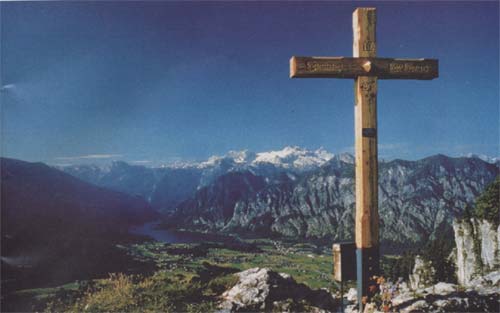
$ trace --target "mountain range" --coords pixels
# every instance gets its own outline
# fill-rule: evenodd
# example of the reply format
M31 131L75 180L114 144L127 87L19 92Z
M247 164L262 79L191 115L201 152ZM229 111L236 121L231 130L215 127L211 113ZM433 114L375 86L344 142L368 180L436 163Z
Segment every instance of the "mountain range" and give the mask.
M205 162L185 164L173 167L150 168L117 162L105 169L89 166L76 166L61 168L66 172L92 183L131 194L143 196L157 210L168 214L167 223L179 227L196 230L298 238L328 238L332 240L351 240L353 235L353 218L355 202L354 189L354 158L348 154L334 155L322 149L311 151L296 147L288 147L279 151L252 153L247 151L231 152L224 156L211 158ZM388 244L402 245L420 243L439 234L450 232L452 219L460 215L498 174L498 162L493 164L475 156L455 158L442 155L437 155L415 161L396 160L379 163L379 208L381 219L381 238Z
M219 176L232 172L248 171L260 176L270 179L284 172L293 176L317 169L332 159L341 160L347 163L353 163L354 159L352 155L346 153L337 155L328 152L322 148L312 151L298 147L286 147L282 150L256 153L246 151L231 151L223 156L214 156L205 161L180 163L167 166L155 167L148 167L140 165L132 165L122 161L114 161L110 166L84 165L72 165L57 168L80 179L99 186L143 197L158 211L164 212L176 209L178 205L192 196L195 191L214 182Z
M203 230L269 235L278 235L296 238L329 238L333 240L349 240L353 238L355 197L354 188L354 165L336 160L332 160L317 169L294 178L289 175L282 175L269 182L250 172L231 173L220 177L211 185L199 189L191 199L181 204L174 215L175 224ZM453 218L460 215L498 174L498 167L476 158L450 158L442 155L438 155L417 161L409 161L397 160L379 165L379 211L381 218L381 237L384 242L398 245L420 243L439 234L450 232Z
M3 284L7 281L32 286L37 282L66 281L86 276L91 272L113 270L125 259L115 247L116 243L128 240L128 229L131 225L161 218L166 226L178 229L267 237L285 237L297 240L321 239L327 242L349 240L353 239L355 198L354 189L354 158L348 154L333 155L323 150L309 151L294 146L283 150L264 153L234 152L202 162L169 167L154 168L115 162L106 167L83 165L60 168L1 157L1 207L2 241L1 252ZM379 164L379 211L381 219L381 237L383 247L403 248L408 245L415 246L435 237L450 234L453 218L461 214L498 174L499 166L475 157L452 158L441 154L415 161L395 160ZM130 263L121 265L130 269Z

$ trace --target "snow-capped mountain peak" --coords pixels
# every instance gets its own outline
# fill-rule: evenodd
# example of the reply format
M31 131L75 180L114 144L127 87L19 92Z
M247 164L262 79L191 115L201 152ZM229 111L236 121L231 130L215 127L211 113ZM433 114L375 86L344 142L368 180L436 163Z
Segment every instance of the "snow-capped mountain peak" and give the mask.
M198 164L199 169L200 168L204 168L211 167L217 165L217 163L221 162L221 160L225 157L217 156L212 156L207 160Z
M479 154L469 153L463 156L470 158L477 158L489 163L494 164L500 162L500 157L491 157L483 154Z
M223 164L226 166L233 165L238 168L256 168L263 166L270 165L279 168L302 171L303 170L309 170L320 166L332 159L335 155L322 148L315 150L309 150L295 146L287 146L281 150L277 150L255 153L248 150L236 151L230 151L226 154L222 156L211 156L208 160L198 163L198 168L205 169L219 166Z
M197 167L202 169L217 166L223 164L233 164L239 166L245 166L250 164L255 157L255 153L251 152L247 150L243 150L241 151L229 151L226 155L220 156L212 156L206 161L198 163Z
M256 154L255 153L248 150L244 150L240 151L229 151L227 155L230 158L236 163L243 164L247 164L252 161L256 158Z
M345 152L343 153L341 153L337 155L336 154L334 158L345 163L352 164L356 163L355 162L355 158L352 154Z
M251 164L256 165L263 163L269 163L278 167L287 168L292 168L300 170L313 168L321 165L330 160L334 155L321 148L315 151L311 151L306 149L295 146L288 146L281 150L257 153L255 160Z

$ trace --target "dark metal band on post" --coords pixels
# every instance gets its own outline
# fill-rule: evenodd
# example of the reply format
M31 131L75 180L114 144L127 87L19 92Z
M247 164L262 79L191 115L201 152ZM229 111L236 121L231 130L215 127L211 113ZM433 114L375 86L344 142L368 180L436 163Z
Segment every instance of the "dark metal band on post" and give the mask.
M363 128L362 131L362 136L364 137L368 137L375 138L377 135L377 130L374 128Z

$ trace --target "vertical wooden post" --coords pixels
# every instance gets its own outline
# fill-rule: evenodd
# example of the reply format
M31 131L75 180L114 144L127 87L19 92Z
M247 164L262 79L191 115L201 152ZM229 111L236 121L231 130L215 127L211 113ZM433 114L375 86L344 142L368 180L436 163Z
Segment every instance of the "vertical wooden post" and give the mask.
M393 79L397 78L406 79L433 79L438 77L438 59L400 59L376 58L376 8L358 8L353 13L353 58L325 57L292 57L290 61L290 77L295 78L355 78L355 143L356 165L355 175L356 197L355 234L356 256L356 271L358 292L359 312L363 311L363 297L371 298L377 290L369 287L377 283L371 278L380 274L378 195L377 108L377 78ZM339 276L337 270L335 277L342 280L343 274Z
M369 286L371 277L379 274L379 236L378 195L378 168L377 145L377 77L359 76L355 81L355 144L356 166L355 176L356 196L355 237L357 252L357 272L358 300L361 313L363 306L363 297L369 296ZM353 57L376 57L376 13L375 8L357 8L353 14L353 30L354 34L353 51ZM367 74L372 68L369 61L362 65Z

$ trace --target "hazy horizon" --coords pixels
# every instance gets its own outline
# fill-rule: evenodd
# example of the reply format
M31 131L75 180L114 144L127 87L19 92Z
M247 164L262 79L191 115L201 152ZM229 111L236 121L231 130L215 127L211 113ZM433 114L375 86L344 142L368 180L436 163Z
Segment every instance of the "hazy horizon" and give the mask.
M124 162L132 165L136 165L148 167L162 167L193 166L208 162L213 158L217 158L230 157L232 153L248 152L258 154L280 152L288 148L296 148L306 152L316 152L321 150L334 156L349 154L354 157L355 153L352 147L344 151L337 152L327 150L322 147L315 149L306 149L302 147L294 146L286 146L281 149L276 149L264 151L252 151L248 149L238 150L230 150L223 154L215 154L206 158L193 159L188 158L152 159L137 160L127 159L125 154L106 154L78 155L55 158L52 162L40 160L27 160L21 159L22 161L37 162L42 162L52 166L62 167L84 165L88 165L105 166L110 165L114 162ZM445 155L452 158L467 157L476 157L488 162L494 162L500 159L499 155L493 155L477 154L472 152L460 154L452 155L445 154L438 151L437 152L417 158L404 158L396 156L390 157L385 157L379 154L379 161L386 162L392 161L398 159L413 161L419 160L438 155Z

